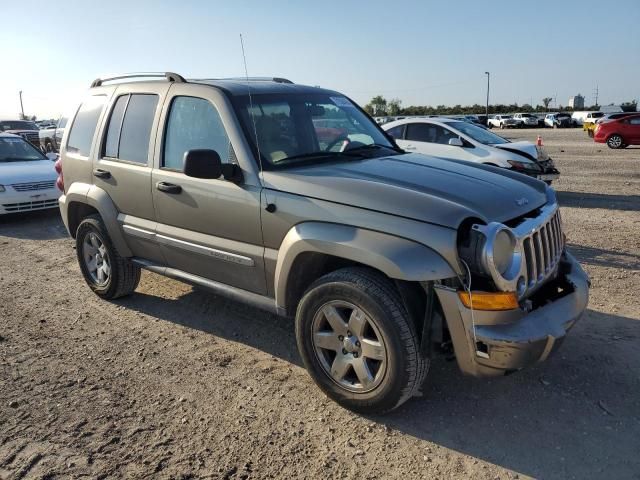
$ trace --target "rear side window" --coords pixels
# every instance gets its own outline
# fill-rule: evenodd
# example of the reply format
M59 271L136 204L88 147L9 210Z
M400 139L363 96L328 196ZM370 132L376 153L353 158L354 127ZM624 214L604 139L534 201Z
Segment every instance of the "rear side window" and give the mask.
M98 121L106 100L106 95L97 95L88 98L80 107L71 128L67 145L67 151L76 153L82 156L88 157L90 153L91 145Z
M104 148L103 155L112 158L143 164L147 164L151 132L159 96L151 94L133 94L120 96L114 105L109 122Z
M172 101L166 127L162 167L170 169L182 171L185 152L192 149L208 149L215 150L219 155L222 162L229 162L234 158L229 140L217 109L207 100L195 97L179 96Z
M629 122L630 124L635 125L640 125L640 117L634 117L629 120Z

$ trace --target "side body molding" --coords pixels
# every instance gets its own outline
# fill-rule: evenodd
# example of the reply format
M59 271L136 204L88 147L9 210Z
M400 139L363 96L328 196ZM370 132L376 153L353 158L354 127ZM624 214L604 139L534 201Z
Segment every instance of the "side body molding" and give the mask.
M126 257L132 256L132 252L126 242L120 225L117 220L118 214L117 208L108 194L102 189L94 185L78 182L74 182L67 191L66 194L60 197L60 207L63 220L71 236L75 236L75 232L70 231L69 206L75 202L91 206L97 210L106 226L110 237L116 249L121 256Z
M294 226L285 236L278 252L274 288L277 307L285 307L287 287L290 272L296 258L299 254L307 252L322 253L355 261L379 270L394 279L410 281L426 281L455 277L456 273L451 267L437 252L426 246L407 239L379 232L346 225L318 222L306 222Z

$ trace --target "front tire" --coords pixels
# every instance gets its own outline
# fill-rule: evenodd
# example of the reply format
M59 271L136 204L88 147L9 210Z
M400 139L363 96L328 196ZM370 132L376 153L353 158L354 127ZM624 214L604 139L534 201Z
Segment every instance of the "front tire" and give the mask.
M607 144L609 148L613 149L617 149L624 148L624 143L623 139L620 135L616 134L612 134L614 135L609 136L607 140Z
M377 272L363 268L346 268L325 275L311 285L299 303L296 315L296 335L298 348L305 365L312 378L325 394L344 407L365 414L382 413L396 408L413 396L424 381L430 361L419 353L419 342L415 327L391 281Z
M93 292L102 298L110 300L131 294L139 283L141 272L140 268L118 254L99 215L92 215L85 218L78 227L76 233L76 251L78 260L84 279Z

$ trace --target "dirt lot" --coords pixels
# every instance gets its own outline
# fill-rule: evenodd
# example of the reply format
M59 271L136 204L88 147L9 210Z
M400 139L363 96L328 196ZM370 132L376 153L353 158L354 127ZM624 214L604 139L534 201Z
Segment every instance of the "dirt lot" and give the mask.
M135 295L113 303L101 301L84 285L71 243L56 211L0 219L0 478L115 477L140 478L528 478L640 478L640 252L640 147L616 151L592 143L582 131L518 130L504 133L511 138L534 139L540 132L563 174L557 186L571 249L588 270L593 282L589 311L568 337L559 353L544 364L504 378L487 380L462 377L453 361L435 360L422 395L388 416L367 418L350 413L325 398L306 374L296 351L292 323L177 282L146 272Z

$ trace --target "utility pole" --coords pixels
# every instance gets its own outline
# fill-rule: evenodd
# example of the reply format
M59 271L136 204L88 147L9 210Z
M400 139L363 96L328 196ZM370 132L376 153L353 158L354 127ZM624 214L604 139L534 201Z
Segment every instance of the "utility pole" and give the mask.
M490 71L489 73L488 71L484 73L487 75L487 86L486 107L486 124L488 127L489 113L489 102L490 82Z
M596 85L595 89L593 91L593 96L595 100L595 106L598 107L598 96L599 92L598 90L598 86Z
M22 91L19 91L20 104L21 108L22 119L24 119L24 111L22 97Z

